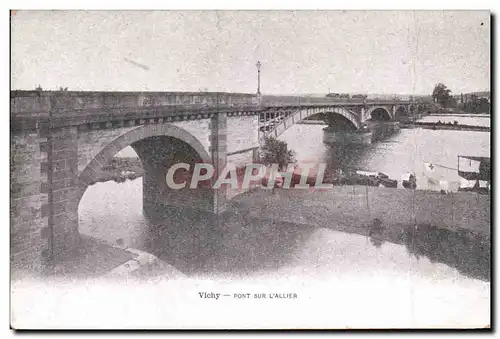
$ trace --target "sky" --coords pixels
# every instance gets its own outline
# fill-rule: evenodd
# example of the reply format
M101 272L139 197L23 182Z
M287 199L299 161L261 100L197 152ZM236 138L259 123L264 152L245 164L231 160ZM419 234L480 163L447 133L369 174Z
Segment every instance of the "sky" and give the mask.
M430 94L436 82L443 83L455 93L490 90L490 13L485 11L17 11L11 21L11 89L34 89L39 85L46 90L67 87L71 90L118 91L213 91L255 93L257 89L257 61L261 62L261 93L266 94L336 93Z

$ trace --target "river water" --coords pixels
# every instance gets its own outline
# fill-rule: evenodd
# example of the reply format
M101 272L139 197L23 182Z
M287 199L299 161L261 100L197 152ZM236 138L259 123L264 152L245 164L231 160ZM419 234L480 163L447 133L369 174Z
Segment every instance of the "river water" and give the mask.
M376 313L376 304L390 303L392 317L410 316L408 312L416 312L423 323L438 326L444 322L456 322L458 326L470 323L487 325L489 321L490 284L480 275L468 274L466 270L411 255L405 246L390 243L374 246L362 236L337 232L327 228L316 227L304 228L291 224L285 225L254 221L245 224L237 220L226 220L223 230L208 226L207 219L202 216L172 216L159 223L146 220L142 214L142 178L121 183L109 182L95 184L87 189L79 205L80 232L113 243L119 241L131 247L151 252L190 277L201 279L246 279L259 281L285 278L291 281L317 281L334 285L336 295L347 303L363 295L363 303ZM383 172L398 180L402 173L410 171L417 173L417 186L424 189L423 161L456 169L457 155L490 156L490 134L485 132L411 129L405 129L383 141L361 148L336 148L322 143L322 125L294 125L282 135L281 139L286 141L291 149L296 150L298 161L317 161L340 167L345 166ZM456 170L444 170L442 176L451 182L457 180ZM120 155L131 156L130 150L125 150ZM373 286L385 287L374 292ZM341 316L338 309L334 313Z
M490 133L486 132L443 130L431 130L418 128L412 129L402 129L397 133L386 139L370 145L356 146L330 146L323 144L322 139L324 126L318 125L294 125L283 134L279 139L286 141L290 149L294 150L298 161L309 162L326 162L328 167L352 168L361 170L381 172L398 181L398 185L401 189L401 178L405 173L412 172L416 174L417 184L417 189L435 190L440 188L431 185L428 180L429 174L425 171L424 163L430 163L437 167L431 177L446 180L450 190L454 191L458 190L459 177L457 171L458 155L490 157Z

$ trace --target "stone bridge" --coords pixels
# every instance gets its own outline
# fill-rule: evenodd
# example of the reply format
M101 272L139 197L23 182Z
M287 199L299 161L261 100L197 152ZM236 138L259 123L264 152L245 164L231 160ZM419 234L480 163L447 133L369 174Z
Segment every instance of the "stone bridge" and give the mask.
M233 164L236 169L257 160L259 141L267 131L259 128L269 115L286 116L273 130L276 136L298 121L314 114L324 113L341 117L357 128L368 118L379 112L387 119L394 119L399 106L406 108L409 103L381 102L334 102L330 100L292 97L270 97L264 99L252 94L225 93L145 92L77 92L55 91L12 91L11 96L11 164L10 168L11 218L11 267L39 271L71 252L78 240L78 204L87 187L98 180L97 172L125 147L130 146L137 152L144 170L143 183L143 207L145 216L158 216L166 206L186 207L218 213L224 210L228 199L239 193L223 186L219 189L211 189L211 180L205 188L173 190L167 187L165 180L167 171L173 164L181 162L193 165L198 162L211 163L215 168L215 180L226 164Z
M259 122L262 135L267 135L278 137L285 131L295 123L307 118L318 115L330 126L337 124L344 128L356 130L360 129L365 123L371 120L384 121L398 120L403 117L409 116L412 112L417 110L417 105L407 101L385 100L354 100L344 101L324 98L308 97L280 96L268 96L263 98L261 105L263 109Z

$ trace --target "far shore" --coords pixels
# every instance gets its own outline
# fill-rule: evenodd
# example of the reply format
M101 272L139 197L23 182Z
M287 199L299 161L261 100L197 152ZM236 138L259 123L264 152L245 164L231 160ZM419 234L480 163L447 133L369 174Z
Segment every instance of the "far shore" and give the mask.
M451 116L466 117L472 117L487 118L491 118L491 114L483 113L478 113L476 114L472 113L455 112L451 113L433 113L426 115L429 116L436 116L447 117Z
M96 173L97 179L92 184L98 182L106 182L108 181L123 182L127 180L133 180L143 176L143 170L141 162L138 157L114 157L108 165L103 167Z
M450 130L473 131L477 131L490 132L492 128L487 126L482 126L466 125L449 123L427 122L400 122L400 128L415 128L415 127L427 129L438 130Z

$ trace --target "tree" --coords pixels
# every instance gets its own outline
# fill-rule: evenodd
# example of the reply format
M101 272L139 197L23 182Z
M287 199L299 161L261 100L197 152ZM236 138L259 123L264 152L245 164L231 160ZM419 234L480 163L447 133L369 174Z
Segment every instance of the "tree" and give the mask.
M438 83L435 87L432 94L433 101L436 103L440 103L444 107L449 106L452 100L451 91L444 84L440 83Z
M266 137L260 151L260 155L261 163L267 166L274 164L278 164L278 170L281 171L285 169L290 163L296 163L295 154L294 150L289 150L286 142L277 139L273 137ZM273 191L274 193L274 186Z
M291 163L295 163L295 153L293 150L289 150L286 142L277 139L273 137L268 137L264 139L264 144L261 149L261 162L265 165L278 164L279 170L283 170L287 165Z
M490 114L490 104L486 98L480 98L478 104L478 112L481 113L486 113Z
M463 110L470 113L490 113L490 104L486 98L479 98L477 95L473 94L469 96L469 99L465 103L461 105Z
M447 107L456 108L458 105L457 99L451 96L450 97L446 104Z

